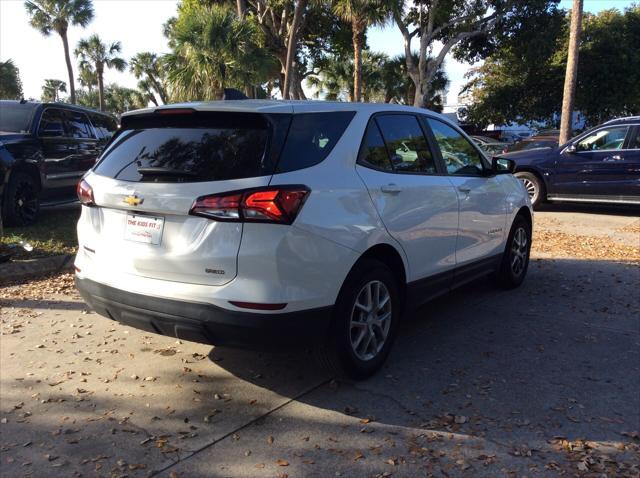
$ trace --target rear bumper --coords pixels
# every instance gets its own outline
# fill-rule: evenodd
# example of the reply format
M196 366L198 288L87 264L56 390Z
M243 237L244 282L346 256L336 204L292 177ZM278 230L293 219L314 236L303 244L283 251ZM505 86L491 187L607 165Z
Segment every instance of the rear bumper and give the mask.
M332 307L327 307L296 312L276 314L246 313L223 309L214 305L153 297L129 292L86 279L75 277L75 283L80 293L89 306L99 314L127 325L150 332L179 338L184 340L215 345L267 348L282 345L305 345L317 342L324 338L329 326Z

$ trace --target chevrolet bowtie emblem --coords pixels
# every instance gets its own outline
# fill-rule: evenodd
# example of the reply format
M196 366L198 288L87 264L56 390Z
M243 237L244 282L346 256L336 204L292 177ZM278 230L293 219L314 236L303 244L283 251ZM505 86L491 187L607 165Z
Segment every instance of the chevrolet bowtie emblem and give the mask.
M131 206L137 206L143 203L144 199L139 197L135 195L131 195L126 197L123 199L123 202Z

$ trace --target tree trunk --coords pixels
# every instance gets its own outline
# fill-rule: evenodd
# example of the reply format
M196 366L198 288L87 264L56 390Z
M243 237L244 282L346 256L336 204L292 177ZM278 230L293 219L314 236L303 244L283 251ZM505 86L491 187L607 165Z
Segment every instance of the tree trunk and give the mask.
M361 102L362 86L362 52L364 40L364 29L362 23L359 19L354 18L352 25L352 38L354 50L354 76L353 101L356 102Z
M236 0L237 8L237 14L240 19L244 18L247 6L246 5L246 0Z
M559 144L564 144L571 138L573 119L573 111L575 96L575 90L577 77L579 46L581 32L581 28L583 5L583 0L573 0L573 4L571 18L569 46L564 86L562 108Z
M100 111L105 111L104 95L103 72L103 67L96 65L96 70L98 82L98 86L99 104Z
M60 33L63 44L66 64L68 73L70 92L70 100L71 104L76 104L76 99L74 77L72 65L70 57L69 48L66 29Z
M284 74L285 74L285 81L283 91L283 99L289 99L290 93L291 82L293 74L292 69L293 62L297 51L297 45L298 31L303 19L304 11L306 10L307 0L298 0L294 12L294 18L289 33L286 62Z

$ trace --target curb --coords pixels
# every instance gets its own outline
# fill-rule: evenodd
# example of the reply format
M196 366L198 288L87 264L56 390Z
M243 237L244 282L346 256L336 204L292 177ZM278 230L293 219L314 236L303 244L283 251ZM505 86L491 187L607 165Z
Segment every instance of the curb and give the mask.
M4 264L0 264L0 286L8 283L32 278L37 276L69 270L73 268L73 254L66 254L23 261L9 262Z

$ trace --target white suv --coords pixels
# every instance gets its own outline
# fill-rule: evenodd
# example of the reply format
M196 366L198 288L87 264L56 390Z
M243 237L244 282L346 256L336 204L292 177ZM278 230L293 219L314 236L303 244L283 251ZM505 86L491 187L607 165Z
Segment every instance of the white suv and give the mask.
M532 209L526 190L510 173L514 164L503 158L490 163L469 137L444 117L426 110L387 104L370 104L239 100L167 106L125 114L120 128L94 168L82 179L77 191L83 206L78 226L79 250L75 263L77 286L87 303L100 314L134 327L187 340L213 344L260 346L294 342L312 345L336 372L356 378L367 377L382 365L390 350L402 313L470 280L493 273L502 285L513 288L522 282L527 270L532 229Z

